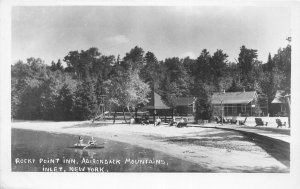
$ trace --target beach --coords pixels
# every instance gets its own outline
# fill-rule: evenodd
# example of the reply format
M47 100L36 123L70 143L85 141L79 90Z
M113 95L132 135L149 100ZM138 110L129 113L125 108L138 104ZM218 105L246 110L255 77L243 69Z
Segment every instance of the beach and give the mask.
M44 131L52 133L91 136L99 138L111 140L138 146L144 148L155 150L180 159L200 165L206 169L215 172L289 172L289 167L287 163L281 161L266 150L256 143L255 139L237 132L213 128L193 127L187 127L181 128L171 127L164 125L159 126L134 124L133 125L120 123L114 124L107 122L97 122L92 124L88 121L78 122L59 122L37 121L17 121L12 123L12 128L17 129L24 129L38 131Z

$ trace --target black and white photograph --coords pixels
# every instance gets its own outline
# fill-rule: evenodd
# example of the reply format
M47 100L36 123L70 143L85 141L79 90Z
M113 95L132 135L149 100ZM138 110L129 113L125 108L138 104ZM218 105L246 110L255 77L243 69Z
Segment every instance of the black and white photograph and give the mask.
M7 123L0 125L10 131L5 135L6 147L9 151L7 166L11 174L66 175L87 176L91 175L96 178L104 174L108 176L114 173L157 174L173 174L194 173L203 173L199 177L204 173L219 173L248 175L254 173L276 174L276 179L283 177L287 179L294 169L299 174L300 167L293 167L292 155L300 152L292 153L292 146L299 148L299 140L293 143L293 135L299 136L293 129L297 126L296 91L291 85L297 85L297 81L292 80L296 71L292 69L295 38L293 4L273 4L271 2L262 6L244 5L177 6L172 4L151 6L143 5L71 5L16 4L10 7L9 33L10 53L0 52L9 57L10 62L0 62L5 65L7 80L0 81L11 88L6 89L8 107L0 110L7 112ZM290 181L286 188L292 188ZM5 145L1 139L1 147Z

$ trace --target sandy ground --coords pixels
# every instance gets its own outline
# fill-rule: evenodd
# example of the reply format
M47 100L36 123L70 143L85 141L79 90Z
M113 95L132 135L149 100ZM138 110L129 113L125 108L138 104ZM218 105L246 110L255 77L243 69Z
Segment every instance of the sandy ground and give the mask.
M169 127L164 125L155 127L152 125L145 125L111 124L103 125L103 123L98 123L90 124L90 122L52 122L24 121L12 123L12 128L26 129L60 133L82 135L86 135L123 142L163 152L169 155L188 161L196 163L215 172L289 172L288 166L277 159L269 153L263 148L251 141L252 139L237 132L211 128L201 128L193 127L183 128Z

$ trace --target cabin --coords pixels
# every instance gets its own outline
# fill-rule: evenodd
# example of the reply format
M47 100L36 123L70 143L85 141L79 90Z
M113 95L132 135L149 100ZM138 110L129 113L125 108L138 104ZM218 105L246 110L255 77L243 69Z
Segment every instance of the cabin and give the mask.
M174 111L174 115L179 116L190 116L194 115L196 109L195 106L196 98L194 97L179 97L176 99L176 103Z
M284 117L288 115L288 102L286 98L285 99L286 93L284 90L277 90L274 98L271 103L271 113L273 116Z
M231 92L227 92L223 91L218 93L213 93L212 97L213 113L215 115L220 115L227 116L255 116L262 113L258 106L258 96L256 92L257 91L253 91Z
M161 95L153 91L151 94L151 97L148 104L144 107L142 108L149 112L149 119L152 123L153 122L155 121L157 117L160 117L163 122L169 122L172 118L173 120L173 113L174 109L166 104L162 99Z

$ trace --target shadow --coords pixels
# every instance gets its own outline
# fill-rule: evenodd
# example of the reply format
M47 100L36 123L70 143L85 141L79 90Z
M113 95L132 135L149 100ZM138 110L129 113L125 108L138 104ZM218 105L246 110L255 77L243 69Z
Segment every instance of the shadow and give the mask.
M270 155L285 165L285 166L290 167L290 144L287 142L261 135L253 133L245 132L241 131L237 131L244 135L247 139L263 149Z
M290 135L290 130L288 129L275 128L265 127L249 127L245 126L247 127L241 127L244 128L256 130L260 130L271 131L275 134L279 134Z
M242 145L233 145L238 141L244 141L249 142L249 140L243 136L231 134L231 137L219 138L212 138L205 136L205 138L190 138L182 137L180 138L176 137L172 137L164 140L164 142L175 143L185 145L194 145L206 147L211 147L221 149L225 149L229 151L233 150L240 151L251 151L251 149L247 148L246 148Z
M104 146L100 146L92 147L85 148L83 149L83 147L80 147L82 148L71 146L73 147L69 147L67 148L74 149L82 150L88 150L99 149L106 148Z
M241 141L245 141L253 143L257 146L261 148L271 156L289 168L290 166L290 144L287 142L272 138L254 133L243 131L239 131L231 129L223 128L215 128L225 130L230 132L221 133L217 133L204 135L197 135L192 137L200 137L202 138L180 137L170 137L164 140L164 141L173 143L186 144L198 145L203 146L208 146L223 149L231 149L245 151L249 151L249 150L225 144L227 140L228 142ZM233 133L240 133L243 137L238 137L241 135L236 135ZM274 171L273 169L269 172ZM258 172L261 170L257 170Z
M63 129L74 128L84 128L93 127L93 128L97 127L110 126L115 124L111 123L81 123L83 124L78 124L70 126L62 127Z
M229 141L248 141L242 137L233 137L231 138L203 138L199 139L191 138L170 138L165 141L168 142L180 142L185 143L194 144L200 141L203 142L212 142Z
M283 164L288 167L290 167L290 144L287 142L269 137L250 132L225 128L217 128L215 129L220 129L230 131L241 133L248 141L252 142L263 149L270 155ZM271 129L273 128L268 128Z
M164 141L171 142L180 142L192 144L201 141L205 142L205 141L209 142L213 142L232 141L248 141L244 136L232 131L224 131L216 133L214 130L214 133L208 134L210 133L202 134L196 133L192 137L169 137ZM198 137L200 138L195 138Z

